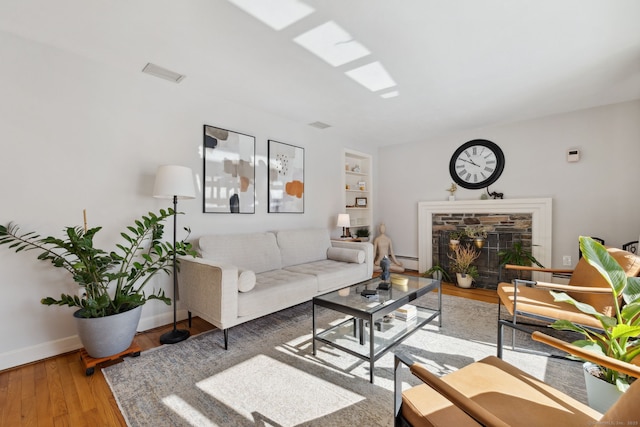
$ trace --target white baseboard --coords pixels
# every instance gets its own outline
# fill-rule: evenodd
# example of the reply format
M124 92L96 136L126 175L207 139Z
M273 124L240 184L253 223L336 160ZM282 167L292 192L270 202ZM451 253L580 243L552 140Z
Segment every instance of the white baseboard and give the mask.
M405 269L410 270L418 271L418 260L415 258L410 257L396 256L396 257L403 265Z
M56 356L82 348L78 335L71 336L43 343L37 345L14 350L8 352L0 353L0 371L37 361ZM156 316L141 318L137 330L144 331L173 323L173 312L160 314ZM177 320L183 320L187 318L187 310L177 310Z

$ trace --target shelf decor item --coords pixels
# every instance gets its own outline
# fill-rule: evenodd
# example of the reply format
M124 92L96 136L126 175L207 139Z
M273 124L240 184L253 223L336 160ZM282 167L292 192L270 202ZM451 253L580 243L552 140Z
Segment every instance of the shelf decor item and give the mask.
M212 126L204 125L203 148L203 213L255 213L255 137Z
M268 140L268 213L304 213L304 149L302 148L272 140Z
M356 197L355 201L356 203L356 207L358 207L362 208L367 207L367 198L365 197Z

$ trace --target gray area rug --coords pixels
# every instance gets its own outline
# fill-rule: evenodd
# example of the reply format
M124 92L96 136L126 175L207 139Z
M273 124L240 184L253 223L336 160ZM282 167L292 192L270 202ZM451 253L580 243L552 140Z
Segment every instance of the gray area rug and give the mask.
M312 355L311 330L311 303L307 303L231 328L229 350L224 351L221 331L215 330L193 337L179 344L163 346L144 352L138 358L125 358L123 362L104 369L104 374L129 426L393 426L393 351L400 351L411 356L439 375L443 375L496 352L497 305L443 295L443 326L429 325L416 332L375 363L375 384L369 383L369 363L335 349L320 345L316 356ZM505 349L504 360L533 375L585 403L584 382L580 363ZM518 333L516 338L518 345L532 349L549 350L546 346L531 341L526 334ZM341 319L338 313L322 309L319 315L323 326ZM435 306L436 294L429 294L418 300L420 305ZM407 386L418 382L404 369L403 378Z

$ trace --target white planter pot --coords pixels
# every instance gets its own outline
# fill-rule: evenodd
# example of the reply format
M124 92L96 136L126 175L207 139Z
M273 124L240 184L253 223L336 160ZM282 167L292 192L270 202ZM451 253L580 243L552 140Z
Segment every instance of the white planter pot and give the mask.
M142 305L125 312L110 316L98 318L83 318L78 316L79 310L74 313L78 334L83 345L89 355L95 358L107 357L124 351L130 346L137 329L142 310Z
M620 397L622 394L613 383L611 384L591 374L589 371L592 367L596 369L596 365L590 362L583 363L583 369L585 380L588 402L590 407L604 414Z
M464 288L471 288L473 280L472 276L468 274L460 273L456 273L457 283L459 287Z

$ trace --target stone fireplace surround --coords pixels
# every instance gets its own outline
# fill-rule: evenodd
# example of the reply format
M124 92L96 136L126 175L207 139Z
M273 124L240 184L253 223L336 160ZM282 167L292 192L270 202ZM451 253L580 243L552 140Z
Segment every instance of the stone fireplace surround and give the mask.
M453 214L507 214L511 215L524 214L531 214L531 235L532 253L544 266L551 266L552 253L551 249L552 235L552 198L537 198L534 199L467 200L453 201L419 202L418 207L418 226L419 232L418 263L420 272L424 272L432 266L433 260L434 215ZM551 274L545 273L533 273L532 280L551 281Z

